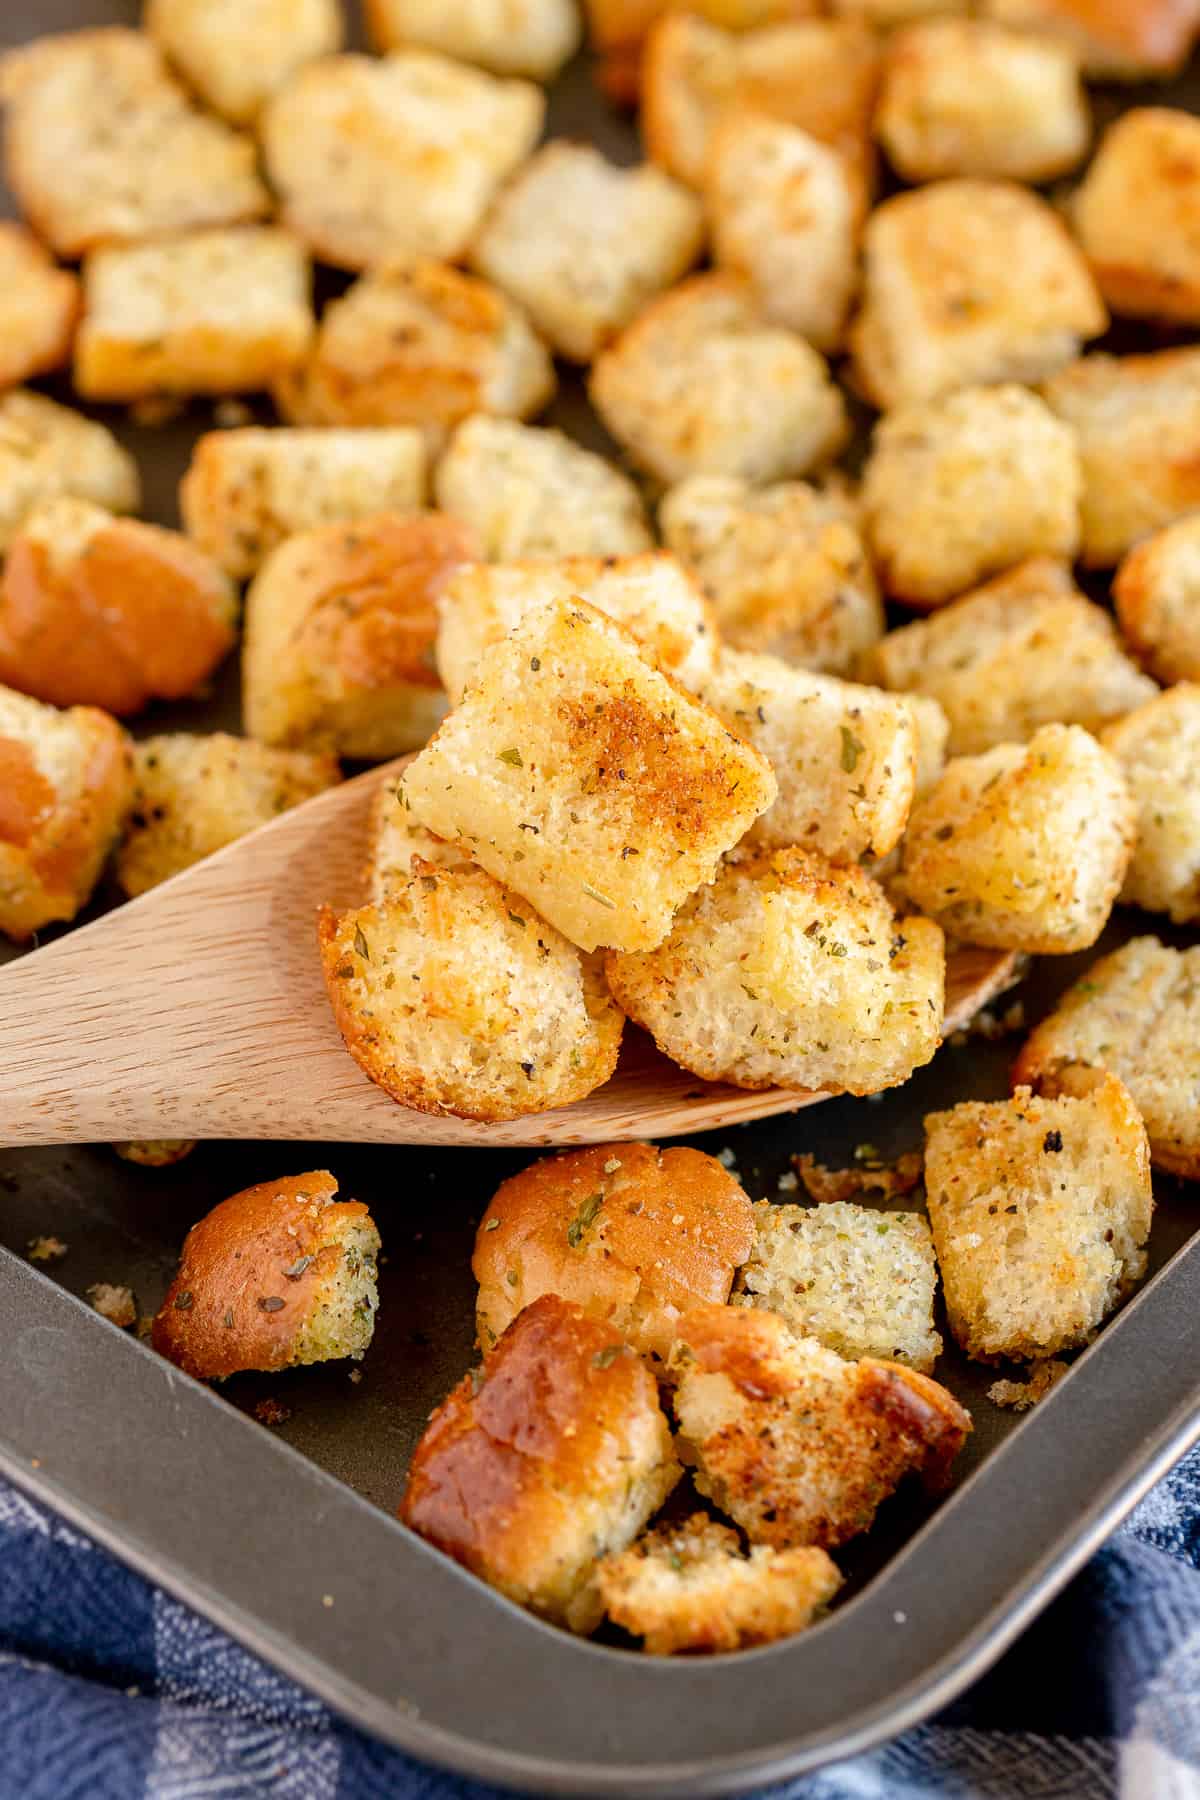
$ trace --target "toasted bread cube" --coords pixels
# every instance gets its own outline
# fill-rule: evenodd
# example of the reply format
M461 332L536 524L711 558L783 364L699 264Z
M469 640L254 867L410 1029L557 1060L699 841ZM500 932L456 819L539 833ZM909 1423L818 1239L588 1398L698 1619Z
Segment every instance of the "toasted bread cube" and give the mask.
M1106 726L1100 734L1101 741L1118 759L1137 807L1137 841L1121 895L1124 902L1167 915L1178 924L1200 921L1200 684L1179 683Z
M1200 517L1186 517L1137 544L1122 561L1113 583L1112 594L1120 626L1142 663L1163 683L1200 680Z
M1036 195L1009 182L964 179L939 182L889 199L872 214L865 231L865 301L850 331L857 380L872 403L884 410L930 400L975 384L1037 381L1072 361L1084 341L1105 331L1108 316L1083 256L1050 206Z
M671 489L662 501L659 522L665 544L689 568L712 599L720 632L733 648L774 654L799 665L840 675L848 674L884 631L884 617L872 569L859 533L857 509L839 488L818 489L801 482L780 483L759 489L729 476L695 476Z
M1139 80L1172 75L1185 62L1195 37L1200 15L1195 0L980 0L984 15L1020 30L1030 30L1058 37L1081 57L1085 75L1096 80Z
M22 521L36 506L66 493L116 512L134 512L140 505L140 479L136 462L106 427L38 393L19 389L0 395L0 552L6 551Z
M436 654L438 671L453 705L484 664L486 653L532 611L552 601L568 602L577 596L620 623L640 642L652 663L695 691L712 672L717 643L710 609L701 592L671 554L647 552L635 557L574 557L557 560L468 565L454 575L441 596Z
M4 803L0 823L0 932L22 941L49 923L72 919L89 897L128 809L132 789L131 750L126 734L111 716L97 709L77 707L63 713L6 687L0 687L0 790Z
M187 534L235 580L252 577L270 552L290 536L325 524L357 520L381 512L419 511L426 489L426 456L423 435L414 428L323 430L244 428L207 432L197 440L179 491L180 509Z
M753 1210L745 1192L718 1159L692 1149L635 1143L595 1147L537 1161L501 1185L484 1215L477 1234L472 1268L479 1285L477 1315L479 1343L487 1349L527 1305L545 1293L555 1293L616 1330L636 1351L667 1361L681 1315L696 1303L727 1301L736 1266L745 1260L754 1242Z
M6 387L57 368L68 360L81 303L79 282L71 272L57 267L35 237L21 225L0 220L0 387Z
M920 692L937 699L949 723L949 751L954 756L973 755L1001 744L1028 740L1041 726L1055 722L1078 724L1093 730L1151 698L1157 690L1123 651L1109 613L1088 601L1074 586L1065 563L1035 557L929 616L892 632L875 647L866 667L888 689Z
M936 400L898 408L877 424L863 480L862 505L865 533L886 591L920 608L939 605L997 571L1036 556L1072 558L1079 544L1082 473L1073 434L1038 397L1015 385L967 388Z
M84 268L85 311L76 342L74 376L78 393L91 400L127 400L162 393L226 393L266 388L302 360L315 328L310 296L311 276L307 256L291 236L272 227L199 232L169 241L92 252Z
M251 124L264 104L305 62L340 49L343 39L342 10L337 0L145 0L144 27L209 107L236 124Z
M555 601L530 614L492 651L474 683L403 777L403 789L417 821L441 837L466 842L481 865L530 900L549 921L582 948L650 949L664 938L677 908L716 871L722 856L774 800L777 786L766 759L726 729L714 714L644 660L632 635L585 601Z
M1080 726L1055 724L1040 727L1027 745L1003 744L979 755L951 760L937 786L914 807L904 841L902 883L908 899L941 922L948 934L966 943L1046 954L1063 954L1087 948L1098 938L1123 883L1136 836L1136 808L1117 759Z
M180 733L148 737L137 744L134 754L134 791L131 813L117 854L116 873L124 892L133 897L173 876L340 780L337 758L271 748L221 732L209 735Z
M268 174L280 197L282 219L320 259L354 271L388 259L413 263L429 257L454 261L466 251L498 186L531 151L541 131L545 101L540 89L525 81L501 80L427 51L404 51L377 59L348 54L323 58L300 69L269 101L262 113L261 136Z
M597 52L634 53L656 19L673 10L673 0L583 0L590 45ZM820 11L820 0L690 0L689 14L722 26L729 32L745 32L769 23L794 20Z
M415 46L482 67L497 76L522 76L542 82L550 81L579 46L581 27L576 0L501 0L364 0L365 23L373 45L383 53Z
M1050 379L1041 391L1048 404L1075 432L1083 471L1082 558L1090 567L1112 566L1140 539L1200 506L1200 347L1118 357L1100 353L1085 356Z
M681 909L668 938L650 954L610 954L606 971L610 987L626 1014L652 1033L661 1051L696 1075L750 1089L780 1087L865 1094L902 1083L939 1048L944 1007L944 942L939 928L920 918L897 919L882 888L858 867L836 867L814 852L797 848L732 861Z
M86 501L65 496L44 502L27 516L10 544L0 583L0 680L55 705L96 705L121 716L138 713L154 699L180 699L195 692L235 644L236 593L227 577L182 534L133 520L120 519Z
M1195 325L1200 321L1200 123L1188 112L1164 107L1145 107L1129 110L1110 126L1072 203L1073 225L1102 294L1115 313Z
M643 1641L647 1654L728 1652L773 1642L805 1629L825 1608L843 1581L829 1554L813 1545L779 1551L759 1545L744 1555L736 1531L699 1512L680 1524L659 1524L624 1552L605 1557L597 1567L596 1584L608 1618Z
M389 779L381 781L371 806L366 870L370 901L379 905L407 892L408 878L415 873L417 859L432 872L441 868L459 869L476 867L463 847L441 840L414 821L399 782Z
M845 1358L882 1357L928 1374L943 1346L932 1317L938 1272L929 1227L923 1216L913 1212L888 1212L844 1201L811 1206L763 1202L754 1204L756 1243L738 1273L734 1304L767 1309L780 1315L798 1336L812 1338Z
M894 168L906 181L919 182L952 177L1003 178L1040 184L1066 174L1085 157L1090 139L1090 117L1075 55L1053 39L1027 36L980 19L940 17L913 24L896 34L889 46L875 128Z
M259 1183L223 1201L194 1226L185 1239L179 1268L152 1326L152 1347L193 1376L212 1381L245 1370L275 1370L346 1357L360 1359L371 1341L378 1302L376 1279L380 1237L365 1203L335 1201L339 1183L325 1170Z
M195 109L167 70L157 45L137 31L111 27L42 38L7 54L0 63L0 98L6 106L4 165L9 187L35 231L59 255L73 259L101 245L127 243L163 234L256 219L269 212L269 196L257 173L254 141Z
M673 1400L684 1456L693 1462L696 1487L729 1514L753 1543L784 1549L811 1543L830 1550L870 1527L878 1506L908 1473L919 1473L928 1485L941 1485L971 1426L970 1417L948 1392L929 1377L885 1360L846 1361L810 1337L796 1336L778 1314L761 1309L703 1306L684 1317L671 1363L678 1378Z
M625 169L611 163L592 146L557 140L537 151L499 196L472 250L472 264L524 307L538 330L558 352L577 362L590 362L649 302L685 274L700 254L705 234L703 209L694 194L649 163Z
M631 479L600 456L577 445L561 431L527 426L478 414L459 426L434 473L437 504L475 529L487 559L506 562L527 558L634 556L653 547L641 497Z
M822 357L803 339L764 320L749 284L734 276L714 273L692 278L647 307L594 365L589 385L592 401L608 429L642 468L664 483L677 482L692 474L722 474L762 482L805 472L832 459L845 443L848 428L845 404Z
M1143 1275L1153 1205L1146 1131L1128 1090L1114 1076L1083 1068L1059 1074L1060 1098L1042 1098L1019 1086L1010 1101L965 1103L925 1118L927 1202L951 1330L968 1355L977 1359L1036 1359L1086 1343L1128 1288Z
M268 556L246 595L243 703L246 732L265 744L380 760L418 748L434 729L446 705L433 661L437 595L453 570L478 552L473 533L458 521L434 514L416 517L383 514L348 524L332 524L290 537Z
M1029 1037L1014 1068L1014 1081L1052 1094L1060 1070L1077 1064L1108 1071L1125 1085L1144 1121L1154 1165L1190 1180L1200 1177L1200 1119L1194 1099L1200 1086L1200 947L1179 951L1150 936L1131 939L1117 951L1094 962Z

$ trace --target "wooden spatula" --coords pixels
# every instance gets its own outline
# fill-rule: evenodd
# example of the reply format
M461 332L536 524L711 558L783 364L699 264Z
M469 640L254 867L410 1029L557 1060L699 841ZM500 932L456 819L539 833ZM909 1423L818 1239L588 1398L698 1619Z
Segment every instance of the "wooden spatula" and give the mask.
M421 1114L398 1106L368 1080L345 1051L331 1015L317 958L314 917L320 900L342 907L362 900L368 806L378 785L404 765L384 766L313 799L144 896L0 969L0 1146L161 1138L274 1138L443 1145L561 1145L695 1132L795 1109L826 1096L781 1089L752 1093L704 1082L662 1059L645 1036L631 1029L616 1077L589 1098L559 1111L488 1126ZM946 1031L963 1024L1012 980L1013 957L1000 951L956 951L948 971Z

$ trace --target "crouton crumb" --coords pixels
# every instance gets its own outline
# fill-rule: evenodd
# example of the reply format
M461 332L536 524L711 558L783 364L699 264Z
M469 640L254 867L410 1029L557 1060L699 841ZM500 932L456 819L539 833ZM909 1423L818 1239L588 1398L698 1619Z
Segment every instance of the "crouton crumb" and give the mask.
M1031 1364L1026 1381L998 1380L988 1388L988 1398L996 1405L1020 1412L1029 1410L1045 1397L1068 1371L1069 1365L1059 1359L1048 1359Z
M27 1259L35 1263L49 1263L58 1261L67 1255L69 1246L63 1241L52 1235L40 1235L29 1240L26 1251Z
M86 1290L86 1296L93 1309L110 1322L124 1329L134 1326L138 1316L134 1295L129 1287L100 1282L92 1285Z
M893 1164L882 1164L875 1155L864 1154L873 1151L873 1145L859 1145L858 1150L864 1152L855 1167L833 1169L819 1163L808 1153L797 1154L791 1160L796 1174L811 1199L820 1203L835 1203L849 1200L860 1194L869 1193L886 1199L907 1194L919 1185L923 1171L923 1155L921 1151L903 1153ZM779 1186L785 1185L782 1177Z

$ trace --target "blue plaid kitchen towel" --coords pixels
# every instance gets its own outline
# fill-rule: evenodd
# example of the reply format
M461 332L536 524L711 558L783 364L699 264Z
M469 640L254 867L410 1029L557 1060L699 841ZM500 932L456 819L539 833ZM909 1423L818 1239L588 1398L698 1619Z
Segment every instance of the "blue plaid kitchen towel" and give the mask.
M422 1767L344 1724L316 1701L17 1491L0 1482L0 1800L384 1800L488 1800L489 1790ZM1124 1527L987 1677L940 1717L877 1751L771 1791L771 1800L1062 1800L1200 1800L1200 1451L1195 1452L1155 1489Z

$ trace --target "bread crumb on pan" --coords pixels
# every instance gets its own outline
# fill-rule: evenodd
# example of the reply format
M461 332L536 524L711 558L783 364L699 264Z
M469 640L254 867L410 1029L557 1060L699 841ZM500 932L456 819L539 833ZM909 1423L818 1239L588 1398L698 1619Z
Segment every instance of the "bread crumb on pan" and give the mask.
M107 427L32 390L15 389L0 396L0 551L6 551L18 527L37 504L67 494L119 513L136 512L141 500L138 467Z
M90 1285L86 1291L88 1300L94 1310L111 1323L123 1329L132 1328L137 1322L137 1309L134 1294L128 1286L100 1282Z
M34 1263L45 1264L55 1263L63 1259L69 1253L69 1245L53 1235L38 1235L28 1241L25 1254L28 1260Z
M146 0L142 25L206 103L235 124L252 124L265 101L305 62L340 49L343 37L342 9L337 0Z
M38 240L22 225L0 220L0 386L5 387L56 369L68 360L82 302L78 278L68 270L57 267Z
M1117 757L1137 808L1137 840L1121 895L1123 902L1166 914L1178 925L1200 920L1200 726L1200 684L1181 682L1103 728L1100 741Z
M1179 681L1200 681L1200 516L1188 516L1140 541L1127 553L1114 578L1112 593L1118 620L1135 653L1154 677L1166 685Z
M483 68L496 75L522 76L545 83L551 80L579 46L581 31L577 0L364 0L365 25L373 46L383 52L418 46Z
M988 1398L995 1405L1021 1412L1029 1410L1040 1402L1069 1370L1069 1365L1057 1359L1043 1359L1031 1365L1027 1379L1023 1381L998 1380L988 1388Z

